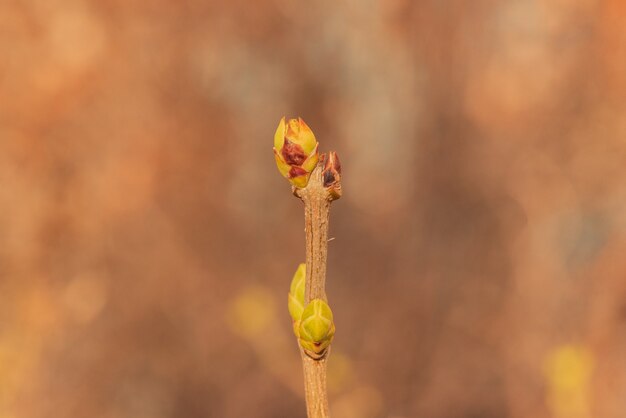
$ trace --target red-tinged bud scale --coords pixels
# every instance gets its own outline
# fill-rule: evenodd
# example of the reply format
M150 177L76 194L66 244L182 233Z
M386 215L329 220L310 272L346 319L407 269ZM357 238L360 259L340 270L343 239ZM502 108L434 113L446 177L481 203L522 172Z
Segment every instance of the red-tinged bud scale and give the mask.
M291 119L286 122L284 116L280 122L275 134L274 141L274 155L279 172L295 186L298 188L303 188L307 185L311 173L316 166L318 161L318 144L312 131L301 118L295 119Z

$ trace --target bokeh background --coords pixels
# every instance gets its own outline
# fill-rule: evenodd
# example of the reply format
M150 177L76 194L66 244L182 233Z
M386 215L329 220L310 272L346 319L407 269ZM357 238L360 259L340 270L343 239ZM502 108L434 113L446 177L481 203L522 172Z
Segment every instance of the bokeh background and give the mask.
M220 1L216 0L3 0L0 4L0 418L305 417L301 366L285 302L289 280L304 255L303 208L276 170L271 150L273 134L281 116L302 116L316 134L324 151L335 149L342 158L344 197L332 205L327 289L338 329L329 363L331 411L340 418L625 418L626 404L626 4L621 0L475 0Z

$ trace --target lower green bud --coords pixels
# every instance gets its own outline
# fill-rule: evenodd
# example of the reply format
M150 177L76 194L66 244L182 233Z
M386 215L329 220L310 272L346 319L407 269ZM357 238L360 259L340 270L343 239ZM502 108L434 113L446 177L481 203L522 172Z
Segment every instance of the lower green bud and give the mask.
M332 341L335 331L332 312L328 304L323 299L314 299L305 307L305 299L306 265L303 263L298 266L292 280L288 297L288 309L293 321L293 330L301 346L309 356L315 359L322 358L325 354Z
M298 331L300 344L307 353L313 357L319 357L323 355L331 343L335 333L335 328L332 311L327 303L321 299L314 299L307 305L302 314Z

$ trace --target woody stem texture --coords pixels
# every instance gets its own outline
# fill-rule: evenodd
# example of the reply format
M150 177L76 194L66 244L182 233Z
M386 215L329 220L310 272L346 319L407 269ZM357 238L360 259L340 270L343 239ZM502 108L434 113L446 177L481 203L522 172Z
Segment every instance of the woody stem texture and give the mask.
M303 201L305 208L306 262L306 272L305 305L316 299L326 300L325 287L327 259L329 217L331 201L336 198L324 183L324 158L314 170L306 187L302 189L295 189L295 194ZM319 358L314 359L301 349L305 384L305 390L308 418L326 418L330 416L329 412L326 382L326 365L328 350Z
M327 191L323 186L321 179L322 167L318 166L314 171L307 187L302 190L301 197L304 203L305 209L306 260L306 270L305 305L315 298L326 300L325 288L327 257L329 219L331 202Z
M283 116L274 135L273 153L278 170L292 185L292 192L303 201L305 210L306 266L300 265L291 283L288 300L288 308L293 321L294 332L299 344L303 365L307 411L308 418L329 418L326 376L326 363L335 330L332 311L327 302L325 289L330 203L341 197L341 166L337 154L332 151L322 155L318 151L319 144L309 126L300 118L286 120Z

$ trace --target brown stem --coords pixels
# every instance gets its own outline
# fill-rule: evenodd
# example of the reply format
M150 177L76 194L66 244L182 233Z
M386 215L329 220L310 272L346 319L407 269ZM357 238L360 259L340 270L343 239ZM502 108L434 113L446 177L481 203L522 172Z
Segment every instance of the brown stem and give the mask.
M332 188L325 184L325 176L327 159L323 155L318 165L312 173L307 186L302 189L295 189L294 193L301 198L305 206L306 265L305 305L317 298L326 300L325 287L327 257L329 217L331 201L338 198L340 194L339 175ZM307 418L326 418L330 416L329 412L326 379L326 364L329 348L319 358L311 358L301 347L301 353L303 364L307 410Z
M305 388L305 395L308 418L330 418L327 389L326 375L327 377L326 357L318 360L310 358L301 348L301 353L303 365Z
M305 207L306 264L307 268L306 271L305 306L312 300L318 298L326 301L325 287L325 283L327 259L327 249L330 207L330 201L327 196L327 192L319 181L316 175L320 170L319 166L312 174L310 181L302 196Z

